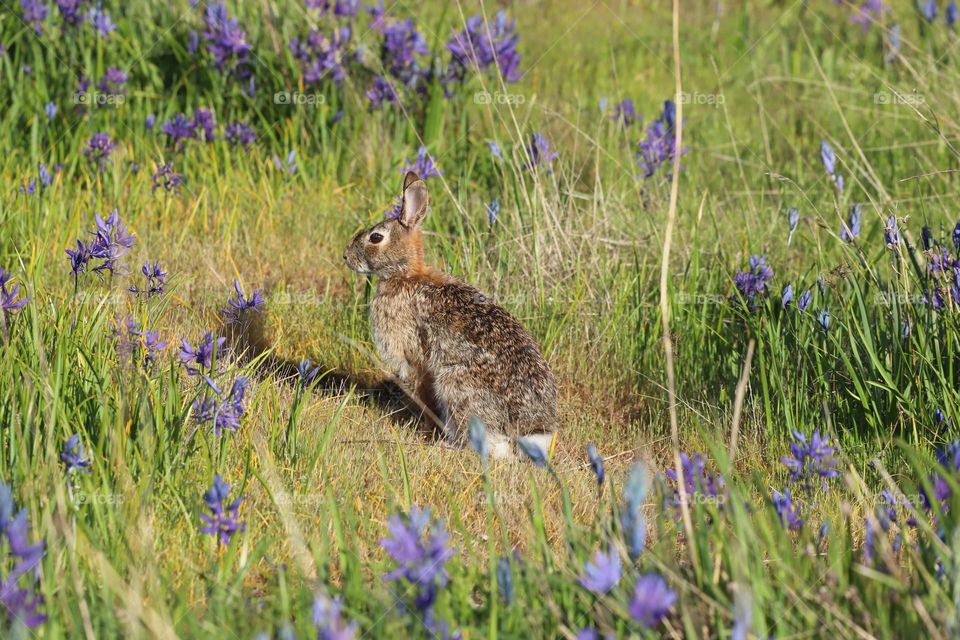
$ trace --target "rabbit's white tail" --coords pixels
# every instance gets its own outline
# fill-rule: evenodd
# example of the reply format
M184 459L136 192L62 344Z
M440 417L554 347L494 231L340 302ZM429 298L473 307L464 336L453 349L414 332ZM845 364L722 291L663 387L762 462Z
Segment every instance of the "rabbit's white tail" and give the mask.
M550 461L552 458L556 444L558 431L552 431L550 432L543 432L530 434L517 438L518 444L521 440L527 446L536 447L542 453L545 460Z

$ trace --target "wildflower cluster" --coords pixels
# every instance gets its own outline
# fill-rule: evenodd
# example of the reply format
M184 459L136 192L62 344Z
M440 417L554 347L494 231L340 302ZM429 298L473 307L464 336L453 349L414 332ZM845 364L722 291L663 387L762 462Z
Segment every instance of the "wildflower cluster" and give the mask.
M141 330L140 324L132 315L124 319L118 317L114 322L109 336L114 343L115 350L121 362L150 371L154 368L158 356L167 346L169 342L160 340L158 330Z
M767 261L765 255L751 255L748 262L749 266L747 270L739 272L734 276L734 282L741 300L751 309L757 308L767 293L774 276L773 268Z
M655 175L663 165L671 166L676 158L686 153L688 148L676 149L675 129L676 125L676 106L672 100L667 100L659 117L646 128L646 137L638 142L638 149L635 157L646 179Z
M244 399L249 380L243 376L236 376L227 394L208 376L203 376L209 390L203 399L198 398L193 405L193 417L199 425L207 424L212 425L215 435L219 437L226 431L235 432L240 426L240 420L245 411Z
M203 495L205 505L209 513L203 513L199 516L205 525L200 528L200 532L216 536L219 545L228 546L233 536L238 532L245 531L246 523L239 520L238 513L243 497L238 497L231 502L227 502L230 491L230 487L219 474L214 477L212 485Z
M19 636L19 628L33 629L46 621L47 616L38 611L44 602L43 596L35 592L40 563L45 551L45 542L29 544L29 526L26 509L17 510L11 489L7 484L0 482L0 541L5 541L7 558L11 561L11 567L5 575L0 576L0 609L6 620L6 628Z
M114 209L106 219L101 218L98 213L95 217L95 229L91 232L92 240L86 243L78 239L76 249L67 249L66 253L70 260L72 273L76 279L82 273L93 271L98 274L108 271L112 275L123 267L119 263L119 259L128 252L135 242L134 237L129 234L126 224L120 219L118 210ZM97 265L91 266L94 261L100 261Z

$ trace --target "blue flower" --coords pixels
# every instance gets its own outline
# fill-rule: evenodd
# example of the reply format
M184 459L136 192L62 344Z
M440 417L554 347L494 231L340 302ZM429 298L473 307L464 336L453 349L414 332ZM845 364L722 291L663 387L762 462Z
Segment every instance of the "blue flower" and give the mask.
M186 339L182 339L178 357L190 376L200 375L204 370L208 371L212 368L214 361L219 361L222 357L222 347L226 339L225 337L215 338L213 331L207 331L195 349Z
M320 372L320 366L314 367L312 362L308 359L302 359L297 367L298 377L302 385L310 384Z
M622 574L621 559L616 549L612 546L607 553L597 551L592 560L585 563L583 574L579 579L581 586L595 594L604 594L609 592L618 584Z
M884 231L884 235L885 241L888 247L893 248L897 246L901 241L901 237L895 216L889 216L887 219Z
M783 525L788 527L791 530L798 530L802 528L803 521L800 517L799 508L793 501L789 489L785 489L783 493L774 490L773 495L773 505Z
M18 623L32 630L47 620L47 616L37 611L44 603L43 596L33 591L37 580L39 565L45 551L45 542L30 544L28 540L29 526L26 509L17 510L10 487L0 481L0 536L6 538L11 563L4 562L3 566L9 566L9 571L0 582L0 609L10 623Z
M517 443L522 452L537 466L542 468L547 466L548 460L546 454L536 441L523 437L517 438Z
M151 263L148 259L141 269L141 273L146 277L146 286L141 289L134 284L129 287L128 291L136 295L142 295L148 298L162 294L165 288L165 279L169 272L163 271L159 262Z
M633 596L628 606L629 615L646 628L651 628L657 625L670 611L677 599L677 595L667 584L663 577L654 573L649 573L640 576L635 584Z
M793 300L794 296L794 290L792 284L787 284L783 289L781 295L781 305L785 310Z
M259 312L264 303L264 299L262 290L255 290L249 298L245 296L241 286L239 280L235 279L234 284L236 295L236 299L228 299L228 307L223 310L224 315L228 324L241 322L249 312Z
M193 405L194 418L198 424L212 423L215 436L219 437L226 431L235 432L240 426L240 420L245 411L244 404L245 393L249 383L248 379L243 376L237 376L225 398L222 390L207 376L203 376L205 381L213 393L202 400L198 398Z
M829 311L825 310L820 310L817 315L817 320L824 332L828 331L830 326L831 318Z
M850 210L848 221L842 225L841 232L841 239L847 242L851 242L860 235L862 218L862 209L860 204L854 204Z
M352 640L357 637L358 629L357 621L345 622L342 616L342 601L338 598L332 598L322 593L318 593L314 599L312 609L312 621L317 633L318 640Z
M765 255L751 255L748 262L748 270L739 272L734 277L734 283L743 302L751 309L757 308L765 295L774 275L773 268L767 263Z
M392 83L387 79L382 76L378 75L374 77L372 87L366 93L370 108L373 110L379 109L386 104L392 104L398 101L399 97Z
M798 225L800 216L797 208L791 208L788 212L788 217L789 231L788 240L787 244L789 245L796 230Z
M798 299L797 306L798 310L802 313L806 311L812 301L812 291L808 289L801 293Z
M489 223L491 226L496 223L501 207L500 202L498 198L493 198L490 203L486 204L486 210L488 218Z
M227 503L230 487L218 473L214 478L212 485L202 496L209 513L200 514L201 519L205 524L200 530L200 532L216 536L219 543L225 546L229 544L234 535L245 530L245 522L241 522L238 517L238 510L244 497L240 496L231 502Z
M598 453L596 447L593 443L588 443L587 448L588 457L598 482L598 486L602 486L605 478L605 473L603 459Z
M115 147L110 136L105 133L96 133L88 142L86 147L81 150L81 153L86 156L97 165L100 170L102 170L106 161Z
M274 165L286 175L293 176L296 172L298 168L298 164L295 158L296 154L296 150L291 150L284 161L282 161L274 155L273 160Z
M669 169L677 157L683 155L689 149L685 148L678 151L676 147L675 129L676 125L676 107L673 101L667 100L659 117L650 124L646 130L646 137L638 143L638 150L636 154L636 160L642 171L645 178L649 178L656 174L660 167L667 165Z
M503 602L508 605L512 603L514 595L514 589L512 569L511 563L509 557L501 557L498 561L496 572L496 578L498 587L498 591Z
M486 434L486 428L483 422L477 416L472 416L469 421L469 438L471 447L478 455L484 464L488 461L489 452Z
M495 141L492 140L487 142L488 147L492 156L497 159L503 159L503 153L501 148L499 144ZM960 223L957 224L960 226Z
M384 576L385 581L404 579L417 590L415 605L419 611L426 612L432 609L439 589L445 586L449 579L445 567L448 560L453 557L454 551L448 547L448 535L439 521L432 521L429 509L421 509L414 504L407 516L393 515L388 522L389 537L381 539L380 544L398 567ZM431 525L431 532L427 533L427 527Z
M151 191L155 192L158 188L162 188L166 193L175 192L178 187L183 184L183 176L175 172L174 168L172 163L157 164L156 171L152 176L152 183Z
M225 129L225 139L232 144L241 146L246 149L257 140L257 135L250 126L243 122L235 122L227 125Z
M416 158L412 161L407 161L405 165L400 171L401 175L412 171L421 179L425 180L432 177L443 175L443 171L438 169L433 158L428 152L425 146L421 146L418 151Z
M14 315L27 304L30 298L19 298L19 284L7 287L11 277L9 272L0 267L0 314L2 314L4 325L9 321L10 316Z
M826 480L837 477L839 473L835 456L836 448L832 446L829 437L822 437L818 429L813 431L809 439L803 434L796 430L791 433L792 439L790 446L792 455L781 458L782 463L789 469L791 482L801 482L805 491L811 491L814 480L819 480L825 490L827 487Z
M23 11L22 21L33 26L34 30L38 35L43 33L43 29L42 25L48 14L48 8L43 0L20 0L20 5Z
M922 15L928 22L932 22L936 18L938 10L936 0L918 0L918 7Z
M949 0L948 4L945 11L945 20L948 27L953 28L957 22L958 16L958 8L956 4L955 0Z
M609 119L620 125L625 130L640 119L633 102L630 98L626 98L615 105L614 110Z
M96 7L89 9L87 17L93 28L100 38L109 40L112 33L116 30L116 26L112 21L110 13L102 10L101 2L98 2Z
M531 138L530 142L526 147L527 159L524 164L527 169L532 172L543 166L548 172L552 172L552 162L557 158L558 154L550 151L550 144L547 138L541 132L535 132Z
M90 474L89 468L92 462L86 457L79 434L74 434L68 438L60 455L60 460L65 464L67 475L75 470L83 473Z
M515 21L509 20L505 12L501 9L492 21L488 21L481 15L473 15L465 20L465 29L452 35L446 46L452 57L442 79L446 87L456 82L464 83L470 70L481 72L491 68L496 70L505 83L515 83L522 75L519 66L521 57L516 48L519 38L515 30Z
M56 116L58 112L58 108L54 102L47 102L44 108L44 112L48 120L52 120Z
M642 508L649 488L648 475L646 469L643 464L638 462L633 465L623 490L623 503L620 510L620 520L627 549L631 559L636 559L642 552L645 546L646 538L646 523Z

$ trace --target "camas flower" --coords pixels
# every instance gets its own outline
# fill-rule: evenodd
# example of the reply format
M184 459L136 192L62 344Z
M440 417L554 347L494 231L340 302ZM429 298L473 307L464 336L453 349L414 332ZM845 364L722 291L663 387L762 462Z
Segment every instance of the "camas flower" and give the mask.
M182 150L186 140L193 139L196 137L196 124L195 120L186 118L185 114L179 113L172 118L166 121L161 127L161 131L167 138L177 151Z
M91 462L86 456L80 438L80 434L74 434L68 438L60 455L61 462L65 465L67 474L76 471L87 474L90 473L89 469Z
M126 72L119 68L115 67L109 67L99 82L97 88L102 92L116 95L124 92L126 83L128 79Z
M813 431L808 441L805 435L796 430L792 431L791 454L780 459L790 472L790 482L800 482L805 491L811 491L814 481L819 480L825 490L827 487L826 480L837 477L840 473L837 469L837 461L834 455L837 450L831 445L829 437L822 437L818 429Z
M522 75L519 67L521 56L516 49L519 38L515 29L515 21L508 19L504 11L500 9L492 22L487 23L483 15L475 15L466 19L464 29L453 34L446 46L452 57L442 80L447 87L455 82L465 82L469 71L481 72L491 68L496 69L506 83L516 82Z
M783 525L788 527L791 530L798 530L802 528L803 521L799 513L799 508L793 501L789 489L785 489L783 493L774 490L772 499L774 507Z
M214 364L222 358L222 348L225 341L225 337L216 338L212 331L207 331L195 349L186 339L182 339L178 357L189 375L194 376L211 371Z
M781 305L785 310L793 300L794 296L794 290L792 285L788 284L783 288L781 295Z
M277 169L279 169L284 175L293 176L296 172L298 168L298 164L296 161L296 150L291 150L284 161L276 156L273 157L273 163Z
M81 150L81 153L86 156L98 166L102 170L106 161L115 147L110 136L105 133L96 133L88 142L86 147Z
M147 370L152 369L161 351L166 348L168 342L159 340L159 333L154 330L141 330L139 322L132 316L115 319L109 337L114 343L115 349L122 363L129 363L136 367L142 367Z
M868 30L873 23L882 23L884 15L890 11L890 9L883 0L861 0L858 5L854 2L849 3L854 14L849 18L851 22L860 26L864 32Z
M476 452L484 464L488 461L489 452L486 434L486 428L483 422L477 416L472 416L469 421L469 439L471 448Z
M822 330L825 332L829 331L830 324L831 320L831 316L828 310L820 310L817 314L817 320Z
M552 172L552 163L559 155L555 152L551 152L549 140L540 132L535 132L526 148L527 159L524 164L528 171L534 172L543 166L548 172Z
M513 602L514 592L513 574L510 559L505 556L498 560L496 571L496 576L498 591L502 601L508 605Z
M225 546L229 544L234 535L245 530L245 522L241 522L237 514L243 499L242 495L231 502L227 503L230 487L218 473L215 477L211 487L203 494L203 500L210 514L204 513L199 516L205 525L200 528L200 532L216 536L219 543Z
M702 455L697 453L690 457L686 452L681 452L681 468L687 501L698 501L705 498L717 501L725 494L725 480L722 475L706 472L706 463ZM681 505L681 496L679 492L677 470L673 468L667 468L664 473L674 486L672 501L672 505L675 509L679 509Z
M406 86L414 89L418 88L425 79L425 74L418 57L429 55L425 38L417 29L415 23L412 19L408 18L404 20L395 20L388 23L382 30L383 39L381 51L381 59L384 67L390 75Z
M193 405L194 418L198 424L205 424L210 423L213 427L215 436L219 437L226 431L235 432L240 426L240 420L245 412L244 402L246 390L249 384L248 379L243 376L237 376L226 396L208 375L203 377L212 393L201 399L197 399Z
M808 289L803 292L798 298L797 307L800 312L803 313L806 311L812 301L813 296L812 291Z
M194 117L193 121L195 131L203 131L203 138L205 142L210 142L216 139L215 131L216 127L215 117L211 109L200 107L194 110Z
M646 138L639 142L636 158L645 178L649 178L656 174L660 167L666 165L670 166L678 156L687 152L688 148L681 149L678 154L676 148L675 128L676 108L675 103L671 100L667 100L659 117L650 124L646 131Z
M175 172L174 168L172 163L156 164L156 171L152 176L152 183L151 191L155 192L158 188L162 188L166 193L174 192L179 186L183 184L183 176Z
M24 22L33 26L35 33L39 35L43 33L43 29L42 25L48 14L48 8L46 4L43 0L20 0L20 5L23 12L22 18Z
M854 204L850 210L848 221L842 225L841 232L841 239L847 242L851 242L860 235L862 219L862 209L860 204Z
M112 21L110 13L103 11L101 3L99 1L96 7L89 9L87 16L91 25L100 38L109 40L112 33L116 30L116 26Z
M434 159L428 152L426 147L421 146L418 151L416 158L412 161L408 160L405 165L399 172L405 174L411 171L423 180L433 177L443 175L443 171L439 170L435 163Z
M386 104L392 104L398 101L398 96L395 89L389 80L379 75L374 77L373 84L369 90L365 94L369 102L370 108L374 110L380 108Z
M922 0L916 4L921 14L928 22L932 22L937 17L937 0Z
M228 142L235 145L241 145L246 149L257 140L256 134L250 126L243 122L234 122L226 126L225 131L225 137Z
M945 20L948 27L953 28L957 22L958 18L958 8L955 0L949 0L948 4L945 10Z
M206 43L207 49L213 55L215 67L221 71L228 70L235 70L244 78L248 77L250 71L245 66L248 62L250 50L246 32L240 27L237 19L231 18L224 3L219 1L207 4L204 19L205 30L202 35Z
M5 567L9 566L9 572L3 575L0 581L0 610L5 616L10 626L20 625L32 630L47 620L47 616L38 611L44 602L43 596L34 592L40 563L46 547L43 541L31 545L28 540L29 528L26 509L17 510L11 489L7 484L0 482L0 537L6 539L10 563L3 562L0 566Z
M895 216L889 216L887 219L884 231L884 235L885 241L888 247L893 248L897 246L901 241L901 237Z
M629 615L646 628L651 628L659 624L662 619L667 615L677 599L677 595L667 584L663 577L654 573L649 573L640 576L635 584L633 596L628 606Z
M448 560L453 557L454 551L447 546L449 537L439 521L431 521L430 509L421 509L414 504L407 516L393 515L387 523L390 536L381 540L380 544L398 567L385 575L384 579L389 581L403 579L416 589L415 606L422 612L428 612L435 602L438 590L447 584L448 576L445 567ZM428 525L432 530L427 532Z
M118 210L114 209L106 219L101 218L99 214L95 215L95 229L92 233L93 238L88 245L78 240L76 250L67 249L66 253L70 259L72 271L76 279L80 274L89 270L91 261L96 260L103 261L91 270L99 274L106 270L112 274L121 269L122 265L118 264L119 259L128 252L134 243L134 237L130 235L126 226L120 219Z
M645 546L646 538L646 521L642 509L649 487L647 471L642 463L637 462L632 467L623 491L623 500L619 515L625 541L630 558L635 560L642 552Z
M312 382L320 372L320 366L314 366L310 359L304 358L306 359L301 360L297 367L297 372L300 383L305 385Z
M51 101L46 104L44 108L44 112L48 120L52 120L56 116L58 112L58 108L55 103Z
M82 11L85 0L54 0L59 11L64 26L69 27L76 27L84 21L85 16Z
M327 78L339 85L346 77L346 66L352 58L349 48L351 36L350 26L340 26L329 35L317 30L311 30L305 40L297 38L290 41L290 50L299 63L304 76L305 83L309 85L317 85Z
M773 268L767 263L765 255L751 255L748 261L749 270L738 272L734 277L734 283L741 298L751 309L756 308L765 295L774 276Z
M615 105L614 110L609 119L620 125L625 130L640 119L638 115L632 99L626 98Z
M241 286L239 280L235 279L234 284L236 295L236 299L232 298L228 300L228 306L223 311L225 317L228 323L237 323L241 322L248 312L258 312L263 305L264 301L262 290L255 290L248 299L244 294Z
M148 298L162 294L165 288L165 279L169 272L163 271L159 262L152 263L148 260L141 268L141 272L146 279L146 286L141 289L132 284L128 290L132 293L138 295L142 295Z
M592 467L598 483L598 486L602 486L605 478L605 473L603 459L598 453L596 447L593 443L588 443L587 450L588 458Z
M798 225L800 216L797 208L791 208L788 212L788 218L789 232L787 244L789 245L796 230Z
M19 298L20 284L10 285L11 274L0 266L0 312L2 312L2 321L5 327L9 317L14 315L27 304L30 298Z
M841 175L836 170L836 157L834 151L831 146L826 140L822 140L820 147L820 155L825 171L831 178L838 192L842 192L844 183Z
M354 621L347 623L342 616L342 601L338 598L332 598L322 593L318 593L314 599L312 609L312 621L317 633L318 640L353 640L358 635L358 624Z
M621 560L616 548L612 547L607 552L597 551L592 560L585 563L583 574L578 581L585 589L595 594L605 594L609 592L618 584L622 574Z

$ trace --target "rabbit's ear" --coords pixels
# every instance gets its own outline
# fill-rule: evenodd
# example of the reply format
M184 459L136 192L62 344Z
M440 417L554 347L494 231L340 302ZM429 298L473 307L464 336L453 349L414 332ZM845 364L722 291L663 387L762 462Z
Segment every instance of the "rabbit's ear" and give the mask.
M411 228L420 224L426 214L429 202L428 193L424 182L413 172L408 172L405 178L402 206L399 222L404 228Z

